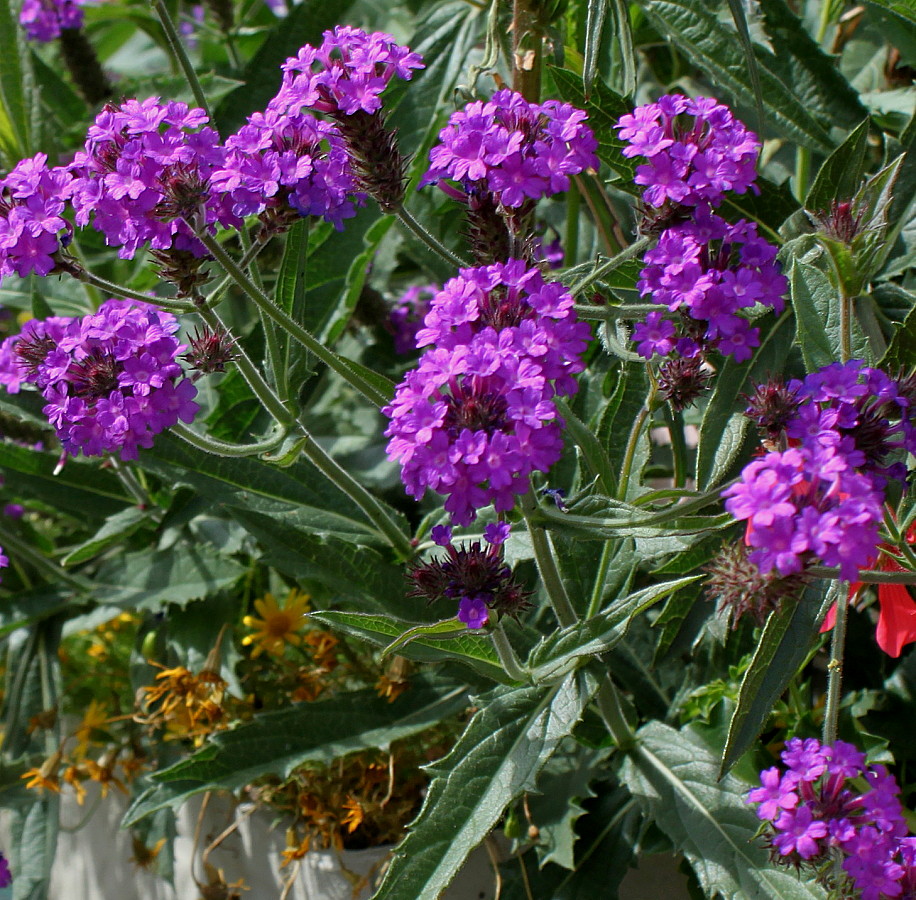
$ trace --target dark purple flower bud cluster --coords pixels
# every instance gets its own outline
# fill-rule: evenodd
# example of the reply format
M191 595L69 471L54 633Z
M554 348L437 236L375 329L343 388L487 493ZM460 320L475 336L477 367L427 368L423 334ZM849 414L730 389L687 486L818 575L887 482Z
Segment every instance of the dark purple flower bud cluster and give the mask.
M400 461L407 492L418 500L428 488L447 496L445 506L456 524L469 525L479 509L493 503L499 512L513 508L516 495L527 492L531 472L548 470L561 454L563 424L553 398L573 394L578 387L573 376L583 369L582 356L591 333L587 323L576 322L571 295L558 282L545 282L540 272L517 259L484 267L463 269L436 294L417 339L418 347L427 347L417 368L397 387L393 403L382 411L392 420L387 430L389 458Z
M355 215L353 199L357 192L357 183L349 162L345 145L336 127L307 113L284 114L270 108L266 113L254 113L239 131L227 139L225 161L210 176L212 191L228 194L232 211L237 217L259 214L267 225L278 218L281 228L291 214L293 219L311 215L322 217L342 230L344 219Z
M22 161L0 182L0 278L13 274L23 277L33 273L44 277L52 272L58 264L54 254L69 242L72 230L63 215L71 189L71 177L65 168L48 168L46 154L38 154Z
M625 157L643 156L649 162L636 168L635 183L646 186L642 199L652 207L718 205L727 191L743 194L754 185L760 141L725 106L710 98L691 99L673 93L635 109L632 114L621 117L617 126L620 138L629 144L622 152Z
M776 262L777 249L758 235L756 225L742 219L733 226L707 208L697 208L692 220L669 228L660 237L657 246L647 252L638 285L640 293L667 307L670 312L679 314L681 329L661 312L650 313L645 322L636 325L633 335L640 355L650 359L653 355L669 356L673 351L683 358L691 358L713 349L738 361L749 359L753 348L759 345L759 329L752 327L741 312L759 304L781 314L788 285Z
M323 33L323 43L317 48L307 44L303 46L295 57L288 58L282 67L284 75L280 90L270 104L269 109L292 114L308 108L327 113L355 114L360 110L370 114L378 112L382 107L381 95L393 77L410 80L414 70L424 68L421 56L396 43L391 35L379 32L368 33L349 26L338 26Z
M452 114L448 125L439 133L440 143L430 151L430 166L421 184L440 183L447 178L457 182L465 195L490 194L498 207L519 208L525 203L568 190L570 176L598 168L597 142L590 128L585 124L586 114L568 104L550 100L542 104L529 103L519 94L504 88L486 102L474 101Z
M389 329L393 335L395 352L401 355L409 354L417 348L417 336L423 325L423 321L430 308L430 301L441 288L433 283L423 286L415 285L407 289L396 301L389 314Z
M529 593L518 584L503 558L502 546L511 531L508 523L492 523L484 529L485 549L478 540L457 549L452 542L452 529L446 526L437 526L432 529L432 538L436 544L446 549L447 557L426 562L415 562L410 565L408 576L414 586L410 596L424 597L430 602L446 597L458 603L458 619L472 629L479 629L490 623L491 613L515 615L527 608Z
M78 0L23 0L19 18L20 24L25 28L27 39L45 43L52 41L60 37L62 29L77 29L82 27L84 19L83 13Z
M141 102L133 99L105 106L88 132L85 150L77 153L71 168L75 177L72 199L78 225L91 224L104 235L109 246L119 246L119 257L129 259L146 243L155 251L180 251L201 259L207 252L185 220L193 222L196 227L210 226L219 221L224 226L238 226L241 222L231 211L227 199L210 193L209 176L224 164L225 153L216 131L207 125L208 118L204 111L176 101L161 103L154 97Z
M844 898L850 889L862 900L916 897L916 838L910 837L904 818L896 781L882 765L867 765L864 754L848 743L821 744L817 739L792 738L781 755L785 771L775 766L760 773L761 787L749 791L747 802L758 805L757 816L768 824L768 840L775 858L789 864L817 867L830 860L834 851L839 851L848 883L842 886ZM826 878L832 879L831 867L826 870Z
M61 317L29 321L20 334L6 339L0 347L0 382L15 394L23 382L35 384L48 404L43 408L66 452L76 455L97 456L107 452L119 452L122 459L136 459L139 448L151 448L154 436L180 421L191 423L199 408L194 399L198 390L184 374L176 358L185 348L175 336L179 326L175 317L146 304L109 299L94 314L78 318Z

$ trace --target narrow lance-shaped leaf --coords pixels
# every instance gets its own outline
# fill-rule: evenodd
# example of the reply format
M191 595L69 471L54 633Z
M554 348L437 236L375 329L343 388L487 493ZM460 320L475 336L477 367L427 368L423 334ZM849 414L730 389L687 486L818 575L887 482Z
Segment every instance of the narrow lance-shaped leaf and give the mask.
M449 755L429 768L434 776L421 812L398 848L374 900L437 900L469 855L497 823L509 803L525 791L536 789L538 775L563 739L571 733L595 691L596 683L581 670L551 688L529 687L498 689L480 701L480 708Z

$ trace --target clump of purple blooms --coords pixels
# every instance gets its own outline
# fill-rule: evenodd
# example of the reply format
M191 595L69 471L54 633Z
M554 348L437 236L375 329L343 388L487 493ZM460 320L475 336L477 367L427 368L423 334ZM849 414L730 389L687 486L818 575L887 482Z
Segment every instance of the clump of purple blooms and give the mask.
M658 101L638 107L629 115L622 116L616 126L620 139L629 144L621 151L625 157L643 156L649 163L637 166L635 184L646 185L642 198L650 207L718 205L727 191L744 194L756 181L756 165L760 144L756 136L734 117L729 109L712 98L699 97L691 99L678 94L662 96Z
M673 351L682 357L690 358L713 349L740 362L750 358L753 348L759 345L759 329L752 327L740 313L759 304L781 314L788 285L776 262L777 249L758 235L756 225L742 219L733 226L707 208L696 209L692 220L673 226L662 233L656 246L645 254L646 265L641 271L638 286L640 293L680 315L680 329L661 312L650 313L646 321L636 326L633 335L640 355L650 358L654 355L668 356Z
M407 289L397 300L390 311L388 325L393 336L395 352L400 355L408 355L417 348L417 336L423 325L423 320L430 308L430 300L441 289L437 284L415 285Z
M447 551L445 558L411 564L408 576L414 586L410 596L425 597L430 603L443 598L458 602L457 618L471 629L482 628L491 622L492 614L516 615L527 607L529 594L516 581L502 554L502 546L511 531L507 522L488 524L484 531L485 549L478 540L460 547L454 547L451 527L438 525L432 529L432 540Z
M151 448L155 435L180 421L191 423L199 408L194 399L198 391L190 379L186 378L176 358L185 348L175 336L179 326L175 317L147 304L109 299L93 314L78 318L54 317L43 321L30 320L19 334L6 339L0 347L0 382L12 393L18 392L23 382L34 384L47 402L43 412L51 422L65 451L73 455L97 456L107 452L118 452L123 460L136 459L139 448Z
M77 152L72 168L75 179L72 196L78 226L91 222L105 237L108 245L119 247L119 257L131 260L141 246L148 244L155 251L183 251L201 259L207 253L187 221L200 228L216 224L237 227L241 222L231 211L228 199L210 194L209 176L224 164L225 153L216 130L208 126L206 112L177 101L162 103L155 97L141 102L131 98L120 104L106 104L89 129L84 151Z
M0 278L13 274L23 277L33 273L42 276L50 274L58 264L55 254L70 241L72 226L62 217L71 188L71 177L65 168L48 168L46 154L39 155L20 161L6 177L0 181Z
M775 858L789 864L817 867L829 861L834 850L842 854L842 868L852 887L863 900L916 897L916 838L909 836L895 779L883 765L866 765L865 755L848 743L821 744L817 739L791 738L781 755L785 770L775 766L760 773L761 787L749 791L747 801L758 805L757 816L768 824L767 838ZM826 869L826 878L831 878L831 868Z
M587 114L566 103L550 100L542 104L530 103L518 93L505 89L497 92L488 102L474 101L452 114L447 125L439 134L440 143L430 151L430 166L420 184L438 183L452 195L466 202L468 196L491 195L497 206L517 209L527 202L568 190L570 176L598 168L597 141L585 122ZM460 190L447 185L447 179L458 183Z
M20 24L25 28L27 39L45 43L53 41L59 37L63 29L77 29L82 27L84 19L83 13L78 0L23 0L19 18Z
M529 269L523 261L511 260L483 267L463 269L435 295L417 338L418 347L428 347L418 363L396 390L393 402L382 411L392 420L387 429L389 459L399 460L407 493L419 500L428 488L447 496L445 506L455 524L468 525L481 508L492 503L499 512L512 509L517 495L527 492L531 472L548 470L561 454L563 424L553 398L572 395L578 387L573 376L583 369L582 356L591 333L587 324L576 321L571 295L558 282L545 282L538 269Z
M269 225L276 220L286 222L289 213L299 216L319 216L331 222L340 230L344 219L355 215L353 199L357 192L357 186L344 143L336 127L307 113L286 114L270 109L265 113L253 113L246 125L225 141L225 161L210 176L211 190L229 195L233 214L240 217L257 214Z

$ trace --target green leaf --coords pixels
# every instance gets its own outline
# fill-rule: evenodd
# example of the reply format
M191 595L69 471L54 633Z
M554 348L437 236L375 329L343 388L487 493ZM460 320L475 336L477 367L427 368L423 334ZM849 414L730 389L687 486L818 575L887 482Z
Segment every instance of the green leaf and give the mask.
M423 662L440 662L449 658L465 664L490 679L503 683L511 683L504 671L491 641L487 636L470 632L465 626L462 634L440 637L428 634L421 634L399 649L399 655ZM391 641L413 628L414 624L382 614L371 614L327 610L310 613L310 618L353 637L381 646L388 645Z
M11 810L9 825L14 841L10 862L14 874L12 900L47 900L52 866L54 861L59 825L60 797L53 795L35 800L25 808Z
M743 414L742 394L752 391L754 383L763 382L771 373L781 371L793 337L792 318L785 315L776 320L768 316L761 328L761 342L749 360L740 363L729 358L723 364L716 379L714 392L707 405L700 425L696 476L698 488L707 490L725 478L731 466L739 456L749 421Z
M32 154L31 118L30 111L32 103L28 86L31 82L31 73L29 69L29 56L26 50L23 31L17 20L18 5L5 0L0 1L0 144L6 157L7 168L11 168L22 159Z
M588 95L595 80L598 70L599 52L601 48L605 22L608 9L608 0L588 0L586 14L586 27L582 77L585 94Z
M60 460L59 453L41 451L4 442L0 444L0 469L13 474L17 495L39 499L61 511L75 516L84 521L99 519L120 511L127 505L135 502L111 471L102 469L100 461L69 458L58 472L57 467Z
M157 611L171 604L181 605L230 586L244 574L246 569L231 559L221 555L207 546L184 543L167 550L147 550L128 554L105 561L93 578L93 595L99 603L131 609L144 609Z
M760 822L744 801L749 785L730 775L717 779L718 758L702 739L690 728L678 731L659 722L652 722L639 730L637 747L624 763L622 780L656 824L672 841L675 849L687 858L707 895L730 900L826 900L826 893L816 885L800 881L796 873L769 863L766 849L754 840Z
M91 559L110 547L119 543L142 527L149 520L147 514L138 507L129 507L108 518L95 535L72 550L61 561L62 565L74 565Z
M865 119L822 164L805 200L805 209L814 212L829 210L831 201L851 199L859 189L866 170L866 153L868 145L869 120Z
M235 790L266 774L286 778L293 769L306 762L328 763L347 754L370 748L387 749L391 743L418 733L458 713L468 705L468 698L464 686L438 684L422 677L412 679L410 689L390 703L371 690L357 691L310 703L298 703L286 708L262 713L234 729L213 734L204 748L152 776L156 785L143 793L127 811L123 825L129 826L141 818L166 806L177 808L190 796L212 789Z
M750 31L745 3L740 0L727 0L729 9L743 50L752 89L754 94L755 106L761 119L763 114L763 100L760 79L760 75Z
M865 0L869 5L892 14L900 19L903 26L908 27L916 26L916 9L910 0Z
M524 687L513 689L500 688L479 701L482 708L476 713L450 753L429 768L433 778L420 813L396 851L386 875L373 900L392 900L409 897L413 900L436 900L449 884L473 848L479 844L499 820L507 806L524 791L535 790L539 774L561 742L575 727L596 689L596 684L581 671L550 688Z
M825 600L826 582L817 582L807 587L798 601L788 596L782 609L771 613L761 635L751 663L743 677L736 706L730 722L727 741L723 751L720 774L727 772L750 747L763 729L774 705L807 657L809 652L818 639L817 630L833 599Z
M576 415L564 401L558 398L555 402L569 432L579 449L583 461L591 479L596 477L599 483L598 488L602 493L613 493L616 487L616 477L612 463L596 435Z
M916 306L913 307L900 327L895 330L895 334L879 364L883 370L892 373L900 369L909 371L916 367Z
M782 32L784 61L756 47L764 112L769 125L783 136L811 149L827 152L833 147L827 128L832 119L842 124L862 121L866 113L849 86L835 70L832 63L809 38L802 49ZM726 89L740 102L752 107L755 103L754 91L740 44L735 41L734 33L718 20L715 6L703 0L649 0L641 5L654 26L671 40L693 64L703 69L716 85ZM768 23L768 32L775 45L776 37L771 29L771 19L781 27L789 27L786 12L777 0L768 0L762 4ZM817 69L818 82L814 85L806 70L809 65ZM817 61L817 65L800 57L802 50ZM808 87L808 97L801 93L800 86ZM796 19L796 31L804 34ZM837 93L835 99L830 99L830 91Z
M662 599L703 576L695 575L650 586L616 601L604 612L559 631L539 644L532 652L529 661L532 677L535 681L544 682L557 679L579 664L583 659L603 653L615 646L624 636L631 620Z

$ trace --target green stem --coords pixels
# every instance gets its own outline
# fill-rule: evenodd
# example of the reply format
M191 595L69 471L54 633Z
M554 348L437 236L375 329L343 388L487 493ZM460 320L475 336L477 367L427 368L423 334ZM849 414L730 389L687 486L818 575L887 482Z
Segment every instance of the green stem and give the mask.
M591 321L637 320L642 319L651 312L659 311L659 305L654 303L646 304L628 304L616 306L598 306L586 304L575 304L574 309L579 319Z
M150 499L147 493L131 470L122 464L116 457L112 456L109 461L115 473L123 485L131 494L141 508L147 508L150 504Z
M597 572L588 608L586 612L585 618L589 619L596 615L600 609L608 571L613 554L613 540L607 540L604 545Z
M640 411L634 423L630 433L625 451L618 488L618 499L625 499L629 490L629 484L638 443L649 417L649 408L646 404Z
M513 37L512 88L531 103L538 103L540 99L544 29L540 0L513 0L513 8L511 29Z
M236 365L249 386L275 420L283 425L292 425L296 418L270 387L242 347L237 341L233 341L233 351ZM215 311L202 306L197 310L200 316L211 329L225 335L231 339L231 333Z
M636 746L636 738L625 717L618 692L609 673L604 673L600 679L597 695L597 704L599 713L615 743L621 751L626 752Z
M557 566L552 546L544 528L536 523L536 514L538 506L533 494L530 492L521 498L521 507L526 523L531 541L537 568L560 626L566 628L576 623L577 616L568 596Z
M198 233L198 237L233 280L249 297L255 305L286 330L307 349L350 384L368 400L379 407L388 403L388 398L377 388L348 366L337 355L330 351L304 328L276 305L264 294L256 286L223 249L213 236L205 233Z
M199 433L183 424L179 423L171 427L171 431L186 442L204 451L218 456L232 458L243 458L262 454L276 449L282 442L287 433L287 429L278 429L275 434L263 440L249 444L237 444L221 441Z
M215 288L207 294L206 306L212 308L218 304L229 287L234 281L231 275L226 274L225 276ZM255 241L250 248L245 251L238 264L240 269L246 270L267 245L268 241Z
M169 312L184 313L194 311L194 303L152 296L146 293L135 291L117 283L111 282L83 269L80 274L75 276L78 280L99 290L104 294L135 300L157 306Z
M795 162L794 191L796 198L800 203L804 203L807 194L810 177L811 159L811 150L800 145L796 147ZM826 6L827 0L824 0Z
M211 124L216 127L206 98L199 80L169 13L164 0L153 0L153 6L163 28L172 56L182 71L190 87L198 106L207 114Z
M597 267L581 280L570 288L570 292L574 297L601 277L617 268L625 262L639 255L648 247L653 239L649 237L642 237Z
M505 672L513 681L525 683L529 680L528 674L522 666L503 628L503 622L498 622L490 632L495 649Z
M470 264L447 248L418 222L406 208L401 207L395 212L399 222L411 233L434 252L453 265L460 267L468 267Z
M673 409L670 403L663 404L663 410L671 441L672 451L674 488L681 488L685 486L687 475L687 449L684 431L684 426L682 413Z
M336 486L353 500L389 541L400 558L405 560L414 556L414 550L409 538L382 504L341 466L309 435L308 431L300 419L299 424L306 439L302 448L302 454Z
M891 584L916 585L916 571L894 571L866 570L859 570L855 581L864 584ZM840 570L836 567L813 566L805 570L806 574L819 578L827 578L840 579Z
M836 740L837 736L842 677L848 610L849 605L844 582L839 582L836 591L836 614L831 643L831 658L828 665L828 680L823 731L823 743L832 745Z
M574 265L578 256L578 250L581 196L575 183L571 183L570 189L567 195L567 208L566 213L564 257L568 264Z

